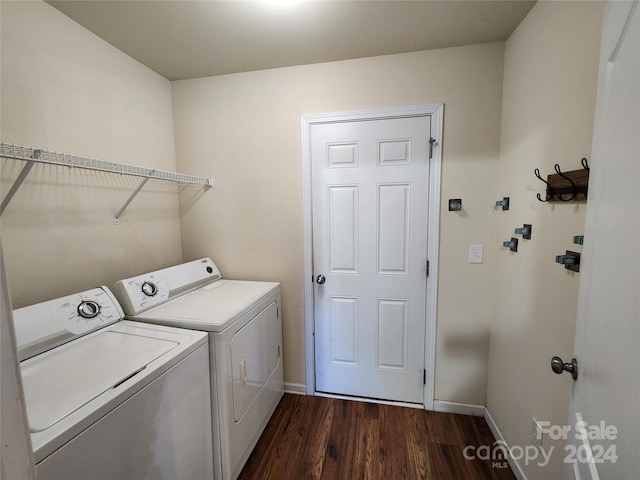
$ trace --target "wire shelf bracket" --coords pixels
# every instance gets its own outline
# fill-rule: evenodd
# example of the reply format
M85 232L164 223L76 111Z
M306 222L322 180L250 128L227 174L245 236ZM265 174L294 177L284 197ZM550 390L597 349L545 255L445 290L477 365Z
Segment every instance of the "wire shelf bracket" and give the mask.
M38 149L4 142L0 142L0 157L10 159L22 160L28 162L23 168L0 205L0 216L24 181L33 166L37 163L56 165L98 171L142 177L142 181L120 209L114 216L114 223L119 225L119 219L129 205L150 179L157 179L179 183L202 185L206 188L212 187L214 183L212 177L202 177L135 166L74 155Z

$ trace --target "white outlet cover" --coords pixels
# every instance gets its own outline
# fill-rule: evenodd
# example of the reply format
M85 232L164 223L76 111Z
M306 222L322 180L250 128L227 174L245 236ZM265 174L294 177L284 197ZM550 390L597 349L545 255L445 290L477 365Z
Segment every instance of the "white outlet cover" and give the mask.
M483 264L483 254L484 246L481 244L471 244L469 248L469 264Z
M535 417L532 417L532 427L531 438L533 445L539 448L542 448L543 436L544 430L541 424L537 421Z

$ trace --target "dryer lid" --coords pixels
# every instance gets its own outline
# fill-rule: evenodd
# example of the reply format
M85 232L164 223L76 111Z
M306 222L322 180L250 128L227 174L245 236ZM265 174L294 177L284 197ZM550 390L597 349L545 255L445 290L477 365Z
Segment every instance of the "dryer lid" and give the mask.
M30 428L31 432L39 432L47 429L98 397L106 391L116 388L141 371L150 363L177 346L179 342L107 330L70 343L21 363L24 394Z
M202 287L188 294L134 316L126 317L132 320L154 323L211 332L221 332L251 310L271 294L279 289L279 282L270 282L231 280L222 279L216 282Z

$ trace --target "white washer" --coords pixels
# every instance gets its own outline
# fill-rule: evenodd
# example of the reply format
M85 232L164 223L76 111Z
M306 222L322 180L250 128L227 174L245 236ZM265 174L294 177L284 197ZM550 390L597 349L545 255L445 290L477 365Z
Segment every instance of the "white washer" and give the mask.
M210 396L207 336L201 332L125 321L123 312L112 293L105 286L65 297L14 310L14 320L27 414L39 480L60 479L143 479L150 478L199 480L213 477L210 418Z
M214 476L221 480L236 479L283 395L282 336L279 283L231 280L222 279L218 269L209 257L120 281L113 287L114 293L120 301L128 319L192 329L208 332L211 368L212 410L214 457Z

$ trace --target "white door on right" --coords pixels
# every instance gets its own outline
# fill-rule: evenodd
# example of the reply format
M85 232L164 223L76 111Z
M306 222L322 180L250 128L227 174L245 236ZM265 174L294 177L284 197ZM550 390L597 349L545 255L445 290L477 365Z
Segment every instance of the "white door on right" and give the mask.
M608 4L604 20L593 151L586 221L575 350L578 367L578 376L575 382L570 403L568 436L564 456L565 465L564 478L586 480L599 479L640 479L640 167L640 9L637 0L633 2L613 1Z

